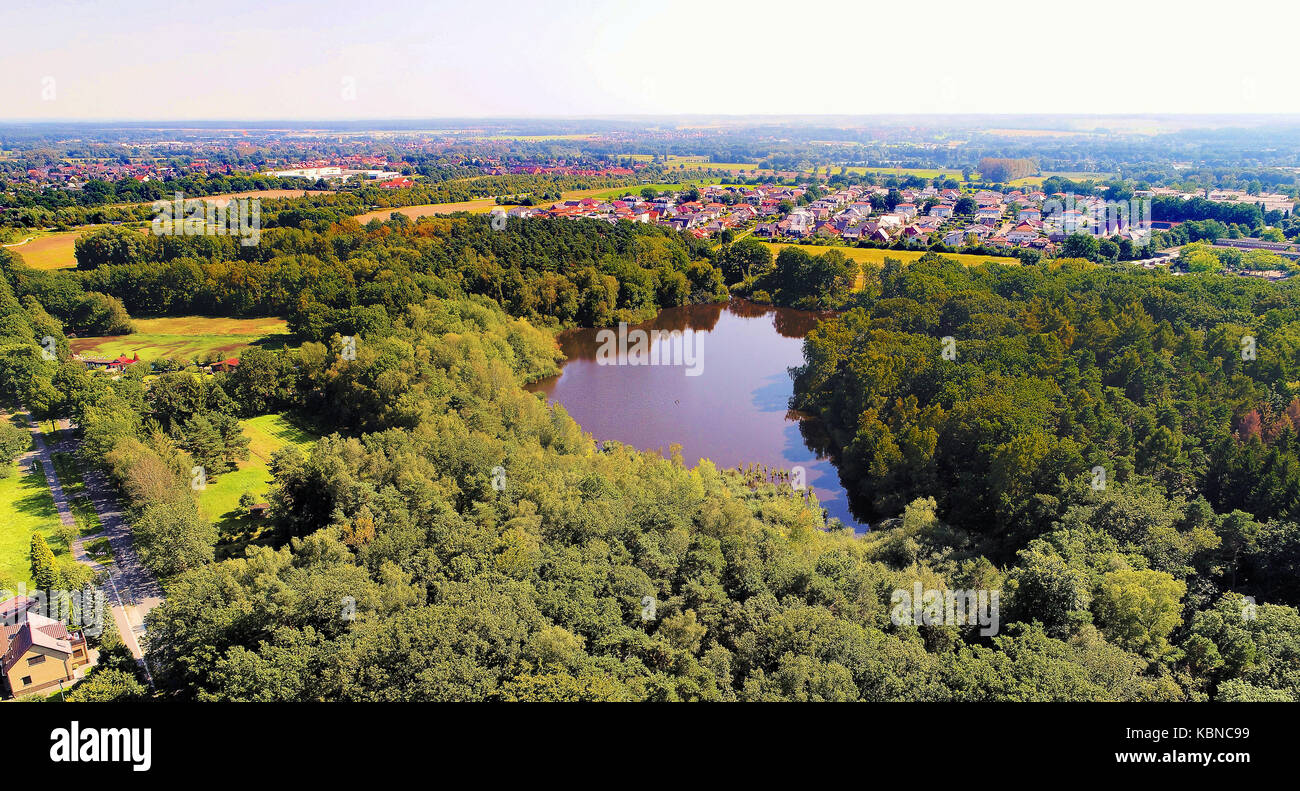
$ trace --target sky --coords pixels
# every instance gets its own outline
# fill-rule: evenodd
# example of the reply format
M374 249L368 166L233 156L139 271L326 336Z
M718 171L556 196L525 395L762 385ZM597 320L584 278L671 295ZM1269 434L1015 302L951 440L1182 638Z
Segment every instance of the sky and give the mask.
M1231 4L1091 0L1067 3L837 0L640 0L636 2L549 0L454 3L435 0L206 0L0 0L0 30L8 31L0 56L0 120L309 120L682 114L1078 113L1300 113L1292 40L1300 14L1292 4L1239 0Z

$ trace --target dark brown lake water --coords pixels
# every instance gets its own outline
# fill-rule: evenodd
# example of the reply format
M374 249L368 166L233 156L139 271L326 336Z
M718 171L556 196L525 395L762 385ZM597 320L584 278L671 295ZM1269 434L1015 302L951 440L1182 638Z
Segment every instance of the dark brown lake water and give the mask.
M661 345L663 361L656 365L601 364L598 358L603 339L598 330L582 329L563 332L558 339L567 359L560 374L530 385L530 389L562 404L572 417L599 441L614 440L645 450L666 451L672 443L679 443L688 466L708 457L720 468L757 464L790 470L797 466L805 469L805 480L829 515L862 532L868 524L856 518L835 466L824 449L816 422L787 408L793 389L788 369L803 364L802 340L825 314L764 306L736 298L725 304L695 305L662 310L655 319L628 328L627 339L635 343L633 330L694 331L698 359L680 355L675 361L694 364L662 364L669 356Z

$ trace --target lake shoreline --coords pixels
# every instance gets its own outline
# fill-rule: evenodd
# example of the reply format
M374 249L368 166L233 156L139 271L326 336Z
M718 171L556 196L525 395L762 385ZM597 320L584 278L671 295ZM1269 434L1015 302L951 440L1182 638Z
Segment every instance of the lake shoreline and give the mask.
M560 373L529 384L526 388L562 405L582 428L600 442L611 440L666 456L671 445L681 445L683 462L692 467L707 458L720 469L758 468L800 474L828 514L859 533L870 529L838 477L838 460L832 457L818 418L789 408L794 385L788 370L803 364L803 337L833 312L774 307L735 297L728 301L662 309L651 319L619 329L566 329L555 336L565 357ZM696 370L689 370L690 353L677 358L672 342L698 343ZM609 345L617 342L633 346L621 357L610 353ZM637 359L637 341L642 352L659 343L652 353Z

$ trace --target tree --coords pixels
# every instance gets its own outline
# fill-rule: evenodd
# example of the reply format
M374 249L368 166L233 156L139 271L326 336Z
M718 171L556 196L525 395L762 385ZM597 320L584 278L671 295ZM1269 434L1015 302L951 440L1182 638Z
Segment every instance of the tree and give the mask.
M1190 272L1217 272L1223 267L1218 255L1210 249L1210 246L1202 243L1192 243L1182 247L1177 259L1180 266Z
M1182 597L1186 594L1186 584L1165 572L1120 568L1102 575L1094 595L1093 610L1097 625L1108 638L1125 648L1153 658L1163 657L1172 650L1167 638L1181 622Z
M292 363L286 355L258 347L251 347L243 352L239 360L240 365L227 375L222 385L245 416L252 416L283 410L292 399L295 379Z
M1097 237L1083 233L1071 233L1063 242L1060 255L1063 258L1075 258L1093 261L1099 258L1100 243Z
M1020 564L1010 574L1009 581L1012 593L1011 612L1016 620L1042 622L1046 634L1063 639L1090 620L1089 609L1091 597L1087 575L1081 571L1070 567L1050 546L1042 542L1035 542L1019 553Z
M135 328L125 307L119 298L105 294L91 291L86 293L77 306L69 322L70 327L80 333L88 335L123 335L135 332Z
M74 690L67 695L66 700L74 703L93 702L131 702L146 698L147 689L133 674L124 670L109 668L96 668L89 676L78 684Z
M721 249L718 258L718 265L728 283L735 283L765 274L773 267L773 258L771 247L750 236Z
M183 495L170 500L152 503L146 506L134 526L134 537L143 563L159 576L166 577L192 569L212 560L218 535L216 527L202 518L190 497Z
M107 266L123 266L142 263L156 259L158 244L155 237L133 229L110 226L79 237L75 242L74 249L78 269L87 270Z
M13 461L32 446L31 432L6 421L0 424L0 478L6 477L11 474Z
M36 588L47 591L62 588L61 580L53 553L49 547L43 535L38 532L32 535L30 542L31 574Z

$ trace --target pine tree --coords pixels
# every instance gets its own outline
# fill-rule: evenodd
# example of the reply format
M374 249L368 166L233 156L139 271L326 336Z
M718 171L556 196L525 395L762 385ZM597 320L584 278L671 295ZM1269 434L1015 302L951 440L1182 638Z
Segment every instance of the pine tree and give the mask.
M59 577L53 553L40 533L35 533L32 537L30 546L32 575L37 588L44 590L51 590L58 587Z

